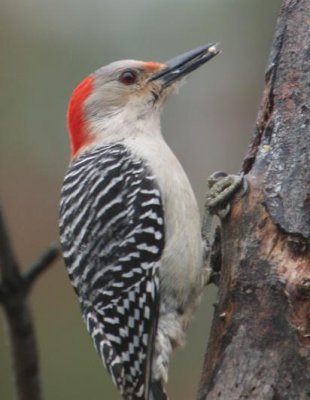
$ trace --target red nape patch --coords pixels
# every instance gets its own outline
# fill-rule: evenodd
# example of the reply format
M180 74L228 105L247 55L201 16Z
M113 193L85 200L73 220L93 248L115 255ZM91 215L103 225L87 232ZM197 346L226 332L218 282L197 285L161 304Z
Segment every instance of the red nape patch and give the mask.
M94 83L94 77L88 76L76 87L72 94L71 98L69 102L67 114L67 123L70 137L71 141L71 156L74 157L78 150L82 147L89 142L89 138L87 134L86 126L86 122L83 113L83 106L84 102L91 93L93 89Z

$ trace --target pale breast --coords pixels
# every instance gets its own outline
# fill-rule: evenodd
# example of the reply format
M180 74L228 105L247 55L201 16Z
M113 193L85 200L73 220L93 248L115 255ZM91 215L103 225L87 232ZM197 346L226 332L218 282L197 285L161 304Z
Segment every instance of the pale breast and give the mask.
M185 173L181 165L166 143L162 138L154 138L148 137L131 138L125 141L127 146L140 157L144 157L149 167L155 175L162 193L165 212L166 241L164 252L162 257L161 276L161 289L164 295L172 291L181 303L186 303L187 299L192 296L193 292L201 290L202 280L202 269L203 249L201 237L201 224L198 206L191 186Z

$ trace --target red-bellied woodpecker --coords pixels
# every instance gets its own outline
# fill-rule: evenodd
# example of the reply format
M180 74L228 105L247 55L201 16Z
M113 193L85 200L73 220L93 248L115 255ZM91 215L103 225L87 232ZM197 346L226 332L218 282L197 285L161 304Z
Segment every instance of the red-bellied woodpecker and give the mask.
M60 209L60 231L62 250L70 278L79 299L84 320L98 352L123 398L127 400L160 400L167 399L162 386L167 380L169 359L173 350L183 343L185 334L205 282L206 271L203 265L203 247L199 212L191 186L180 164L162 137L160 125L160 110L164 101L174 90L181 78L215 56L219 52L212 43L193 50L164 63L127 60L115 62L101 68L83 80L73 93L68 107L68 125L71 141L72 159L63 184Z

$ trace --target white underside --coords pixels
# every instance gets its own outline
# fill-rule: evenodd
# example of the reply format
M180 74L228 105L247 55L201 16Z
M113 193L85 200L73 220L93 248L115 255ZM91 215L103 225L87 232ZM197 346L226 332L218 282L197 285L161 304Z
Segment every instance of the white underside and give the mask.
M124 140L125 144L134 153L145 158L150 168L154 172L161 190L165 212L165 225L166 229L165 236L166 243L161 261L160 272L161 281L160 286L161 306L155 348L153 366L153 379L167 381L168 377L168 368L170 356L173 349L183 344L186 330L192 318L193 312L199 302L200 295L204 284L204 276L202 268L203 252L200 215L195 197L187 177L179 162L163 139L148 137L140 137L135 139L131 138ZM184 310L183 315L177 313L178 308Z
M138 157L144 159L156 178L162 193L165 217L165 248L160 263L160 300L161 304L153 363L153 379L167 381L169 357L173 349L183 344L185 331L191 320L194 309L198 302L204 285L205 273L203 269L203 248L201 236L201 224L199 211L193 191L183 168L162 137L160 129L159 113L155 113L148 118L132 120L132 113L124 113L118 120L114 120L104 127L97 123L92 124L92 131L103 131L100 140L96 140L96 146L113 142L120 142Z

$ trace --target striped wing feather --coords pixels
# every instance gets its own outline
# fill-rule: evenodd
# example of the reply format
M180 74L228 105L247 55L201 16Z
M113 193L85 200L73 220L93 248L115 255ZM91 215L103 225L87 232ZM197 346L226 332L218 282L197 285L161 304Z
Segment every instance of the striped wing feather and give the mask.
M72 163L66 175L62 189L60 213L60 231L63 253L70 278L80 301L83 316L96 348L124 399L148 399L151 363L158 312L159 294L159 282L158 273L159 261L164 245L164 214L160 191L151 172L143 160L135 159L121 144L114 144L86 152Z

